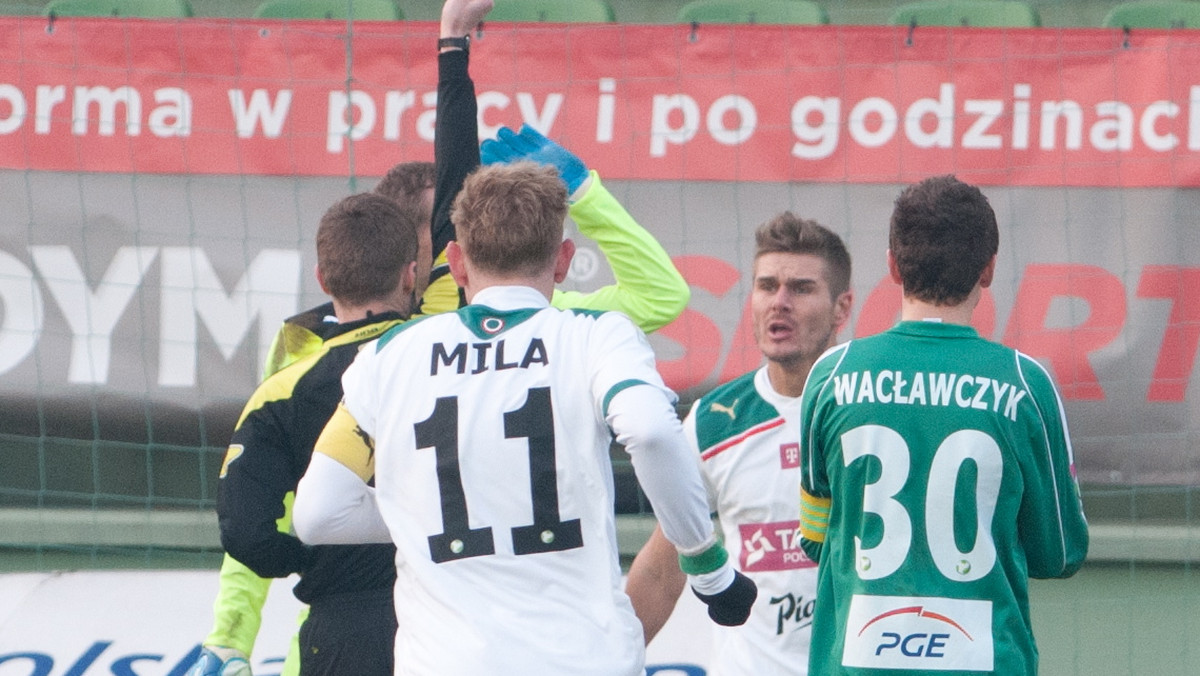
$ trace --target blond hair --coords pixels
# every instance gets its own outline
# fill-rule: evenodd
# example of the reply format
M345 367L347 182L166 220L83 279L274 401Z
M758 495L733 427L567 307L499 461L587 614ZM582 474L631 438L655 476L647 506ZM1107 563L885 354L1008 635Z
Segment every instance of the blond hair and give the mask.
M566 187L554 168L529 162L483 166L468 176L454 203L451 217L456 228L458 244L475 267L491 273L507 276L521 276L539 273L553 264L563 237L563 223L568 209Z

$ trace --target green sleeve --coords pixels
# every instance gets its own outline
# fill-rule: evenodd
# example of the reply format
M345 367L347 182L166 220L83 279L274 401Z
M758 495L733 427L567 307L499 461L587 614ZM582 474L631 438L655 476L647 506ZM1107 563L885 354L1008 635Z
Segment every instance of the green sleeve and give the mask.
M248 655L252 654L262 618L261 611L271 584L271 580L258 577L254 572L226 554L220 573L219 589L214 604L214 625L204 644L234 648Z
M823 550L830 518L832 499L831 487L825 468L825 450L822 445L819 396L822 392L822 385L831 374L829 365L835 361L823 358L812 367L802 395L801 414L802 425L801 436L801 488L799 498L800 546L813 561L820 561Z
M1022 474L1026 483L1025 495L1018 516L1021 545L1025 552L1029 576L1035 578L1062 578L1075 574L1085 560L1089 544L1088 526L1083 512L1066 422L1060 397L1048 373L1037 362L1022 355L1021 362L1023 376L1036 410L1037 420L1029 426L1029 456L1023 459Z
M687 305L690 295L687 283L671 261L668 254L649 232L637 223L601 183L594 170L591 174L591 185L583 197L570 206L570 214L582 234L595 241L606 258L614 275L615 283L590 293L555 291L552 303L555 307L600 310L617 310L629 316L643 331L652 332L673 321Z

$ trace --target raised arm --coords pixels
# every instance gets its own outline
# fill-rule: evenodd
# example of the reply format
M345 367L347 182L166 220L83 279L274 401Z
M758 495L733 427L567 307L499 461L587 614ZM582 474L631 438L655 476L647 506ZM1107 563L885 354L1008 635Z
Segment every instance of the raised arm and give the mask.
M525 124L518 134L502 127L496 140L485 141L482 150L483 163L531 161L556 167L571 196L570 214L582 234L595 241L612 269L616 283L589 293L556 291L551 302L557 307L620 311L630 317L643 331L652 332L673 321L685 308L690 297L688 285L671 261L669 255L647 230L640 226L604 186L596 172L588 170L582 160L560 145Z
M439 35L438 93L434 140L435 162L435 181L431 232L433 249L436 259L431 287L423 298L422 315L457 307L457 289L452 283L443 286L438 283L449 279L449 269L445 263L444 252L447 243L455 238L455 231L450 216L452 205L467 175L480 165L477 105L474 86L469 74L469 35L493 6L492 0L449 0L443 5ZM464 39L459 45L449 44Z
M618 201L601 183L598 175L594 170L591 174L592 181L580 198L571 205L570 214L582 234L595 241L611 267L616 282L590 293L568 291L556 293L555 305L595 309L613 308L627 314L644 331L651 332L663 327L681 314L690 299L689 287L659 242L628 213Z

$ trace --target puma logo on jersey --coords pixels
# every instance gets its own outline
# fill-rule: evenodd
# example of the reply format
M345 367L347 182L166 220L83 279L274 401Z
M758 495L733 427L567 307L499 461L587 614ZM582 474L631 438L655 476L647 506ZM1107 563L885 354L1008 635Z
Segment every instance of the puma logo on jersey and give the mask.
M740 399L735 399L728 407L716 402L710 403L710 412L718 412L727 414L731 420L736 420L736 412L734 410Z

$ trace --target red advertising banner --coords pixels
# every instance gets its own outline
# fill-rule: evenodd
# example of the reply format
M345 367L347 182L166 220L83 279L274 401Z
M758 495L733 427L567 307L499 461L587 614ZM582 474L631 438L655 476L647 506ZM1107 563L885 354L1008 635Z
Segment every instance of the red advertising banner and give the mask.
M1136 187L1200 185L1200 34L1193 32L1029 29L969 30L872 26L739 26L487 24L472 45L483 135L501 126L529 123L588 157L605 176L616 179L903 183L946 171L983 185ZM431 158L436 85L433 23L346 23L328 22L78 20L11 17L0 21L0 168L85 172L290 175L307 176L380 175L396 161Z

